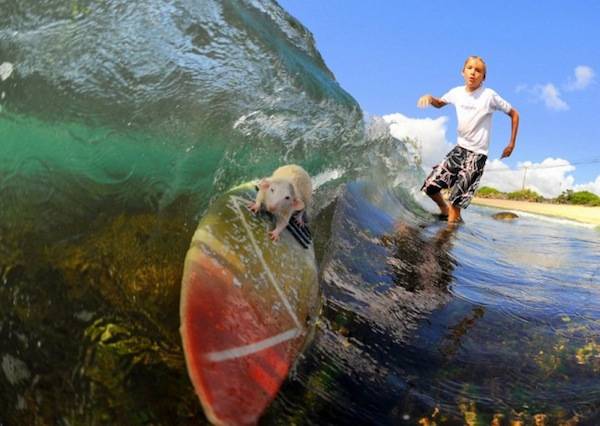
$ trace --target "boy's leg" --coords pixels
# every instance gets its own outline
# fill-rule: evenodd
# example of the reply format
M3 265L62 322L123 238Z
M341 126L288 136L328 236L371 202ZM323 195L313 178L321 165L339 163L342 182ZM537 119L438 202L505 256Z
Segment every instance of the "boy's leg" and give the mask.
M450 214L450 208L443 198L441 193L441 189L452 187L456 180L458 169L459 171L461 149L458 147L454 147L447 155L445 159L439 164L434 167L432 171L423 184L421 190L425 192L438 206L441 214L446 216Z
M441 196L441 191L439 191L433 194L427 194L438 206L442 215L449 215L449 208L442 195Z
M452 189L449 199L450 203L449 212L449 222L457 222L461 220L461 209L467 208L478 186L483 173L484 167L487 159L486 155L476 153L465 149L463 153L464 157L456 181Z
M460 222L461 220L461 208L453 205L454 204L449 204L448 211L448 221L449 223L453 223Z

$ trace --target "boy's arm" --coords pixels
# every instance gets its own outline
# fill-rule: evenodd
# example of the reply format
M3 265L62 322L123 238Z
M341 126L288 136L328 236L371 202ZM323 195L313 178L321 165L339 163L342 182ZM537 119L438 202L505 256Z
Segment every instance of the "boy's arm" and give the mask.
M424 108L430 105L434 106L436 108L440 108L448 104L445 102L438 98L433 97L432 95L426 94L419 98L417 105L420 108Z
M519 114L516 109L512 108L508 113L511 119L511 135L509 143L503 151L501 158L509 157L512 153L515 147L516 140L519 124Z

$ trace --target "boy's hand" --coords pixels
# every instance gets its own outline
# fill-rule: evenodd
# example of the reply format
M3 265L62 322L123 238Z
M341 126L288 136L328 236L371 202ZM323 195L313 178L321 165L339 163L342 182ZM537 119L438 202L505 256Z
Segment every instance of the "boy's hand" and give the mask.
M448 104L444 101L436 98L431 95L428 94L423 96L417 101L417 106L420 108L425 108L431 105L432 106L436 108L441 108Z
M431 95L428 94L421 97L420 97L417 103L417 106L420 108L425 108L432 104L433 98Z
M514 145L508 145L503 151L501 158L502 159L508 157L512 154L512 152L514 149Z

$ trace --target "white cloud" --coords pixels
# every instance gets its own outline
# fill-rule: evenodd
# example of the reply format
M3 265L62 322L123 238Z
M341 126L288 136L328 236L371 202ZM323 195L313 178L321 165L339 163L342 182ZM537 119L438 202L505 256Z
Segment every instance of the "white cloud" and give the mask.
M548 109L559 111L564 111L570 108L567 102L561 96L559 89L551 82L546 84L538 84L531 86L524 84L519 84L515 89L516 93L524 92L532 95L535 101L542 101ZM563 85L563 89L568 92L571 92L585 89L595 82L595 72L591 67L584 65L580 65L574 68L574 77L571 77L566 85Z
M594 181L583 184L577 185L575 185L573 189L576 191L589 191L596 194L600 196L600 175L598 175Z
M499 159L488 160L480 186L490 186L504 192L510 192L522 189L525 177L525 187L531 189L548 198L556 197L569 188L578 191L587 190L600 196L600 175L592 182L575 185L575 179L570 173L576 169L570 162L564 159L549 157L538 163L527 161L518 163L516 168L512 169ZM418 141L418 147L422 160L422 166L426 173L430 172L432 166L440 162L453 146L446 138L446 130L447 116L434 119L428 118L423 119L411 118L399 113L382 116L384 120L389 125L391 134L398 139L410 138Z
M518 93L520 93L524 91L527 91L528 87L528 85L526 84L520 84L515 88L515 92Z
M481 186L490 186L504 192L510 192L520 190L524 187L532 190L548 198L552 198L557 196L565 190L574 188L574 177L568 173L575 171L575 167L566 160L557 158L547 158L539 163L534 163L530 161L519 163L515 169L511 169L500 160L496 159L488 162L481 182Z
M569 109L569 105L565 101L561 99L559 90L551 83L544 85L539 85L534 88L534 93L545 103L546 107L553 110L560 111Z
M446 139L446 125L448 118L444 116L434 119L428 118L420 119L407 117L400 113L396 113L383 116L384 121L389 124L391 135L398 139L411 138L417 142L422 161L423 168L429 170L433 164L437 164L453 146Z
M569 110L569 106L561 97L560 92L553 83L548 83L544 85L538 84L532 87L525 84L520 84L515 88L515 92L518 93L525 92L532 96L531 102L537 102L542 101L548 109L559 111Z
M595 73L591 67L583 65L575 67L574 72L575 78L570 80L566 87L568 91L582 90L586 88L594 82Z

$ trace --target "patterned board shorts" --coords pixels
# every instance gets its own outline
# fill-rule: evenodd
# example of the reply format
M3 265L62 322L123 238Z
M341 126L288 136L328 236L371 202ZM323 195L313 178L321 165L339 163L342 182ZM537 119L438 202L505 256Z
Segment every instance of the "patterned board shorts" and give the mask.
M479 184L487 157L486 155L473 152L459 146L456 146L450 151L442 162L434 167L432 171L425 181L421 189L425 191L428 195L433 195L445 188L451 188L449 200L454 206L464 209L469 205L474 194Z

